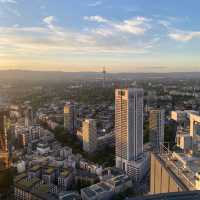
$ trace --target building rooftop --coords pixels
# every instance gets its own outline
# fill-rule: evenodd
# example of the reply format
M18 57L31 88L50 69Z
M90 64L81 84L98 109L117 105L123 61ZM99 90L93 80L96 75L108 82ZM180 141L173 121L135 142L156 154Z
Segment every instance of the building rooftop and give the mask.
M23 174L20 174L16 176L15 175L14 181L15 183L25 178L26 176L27 178L27 174L25 173L21 173Z
M38 165L33 166L30 170L31 171L35 172L39 170L41 167Z
M182 153L178 153L172 152L171 153L161 154L156 154L156 156L161 162L173 175L176 179L179 179L179 182L186 188L190 190L195 190L196 188L196 172L197 174L200 170L200 158Z
M30 189L35 185L40 182L40 179L36 177L34 177L30 179L26 177L27 178L22 179L15 184L22 188L26 190Z
M45 171L46 174L52 174L53 173L55 169L52 167L48 167Z
M63 192L58 195L60 199L65 200L80 200L81 198L79 194L77 193L79 192L71 191L66 191L68 192Z
M195 200L199 200L200 198L200 191L189 191L191 192L186 192L170 193L154 195L151 195L143 197L130 198L126 198L126 200L188 200L190 199Z
M63 170L65 171L61 172L60 176L65 177L67 177L70 173L70 171L68 170Z
M97 196L102 193L106 192L110 192L108 191L112 192L112 188L110 186L103 182L99 182L101 183L98 183L89 187L82 189L82 192L86 193L84 194L86 195L90 198Z
M121 175L114 177L108 180L107 182L113 186L115 187L120 185L126 182L132 180L126 175Z

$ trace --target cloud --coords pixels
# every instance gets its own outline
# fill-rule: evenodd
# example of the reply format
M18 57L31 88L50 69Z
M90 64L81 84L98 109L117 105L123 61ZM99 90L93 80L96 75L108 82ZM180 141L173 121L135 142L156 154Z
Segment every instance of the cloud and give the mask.
M148 23L152 20L144 17L140 17L140 16L120 22L112 21L105 18L101 16L86 16L85 15L84 20L86 20L99 23L104 23L105 25L104 30L103 32L102 28L98 30L97 28L96 32L106 36L109 35L107 34L111 35L110 33L114 31L118 31L131 34L138 35L144 34L147 30L151 28L150 24ZM116 29L112 31L109 30L112 29Z
M171 32L169 35L170 38L177 41L186 42L191 40L195 38L200 38L200 32L190 32L178 31L174 31L176 32Z
M100 16L86 16L85 15L84 20L95 22L101 23L105 23L109 21L108 20Z
M18 2L14 0L0 0L0 3L9 3L16 4Z
M51 31L55 33L59 36L62 36L63 34L62 29L54 24L56 22L56 18L53 16L48 16L44 18L43 21Z
M53 22L56 21L54 16L48 16L44 18L43 21L44 22L48 25L52 25Z
M143 17L136 17L136 18L128 20L123 21L123 23L118 24L114 24L114 28L115 27L120 30L120 31L129 33L137 35L144 34L146 30L151 28L149 24L145 23L149 21L150 21L150 20Z
M102 3L102 1L98 1L88 4L88 6L93 7L100 6Z
M160 40L144 35L145 31L150 28L150 20L143 17L137 17L121 21L112 21L99 16L88 17L88 19L97 20L98 22L96 25L89 28L77 31L64 27L58 26L57 19L53 16L48 16L43 19L42 18L43 26L27 27L23 27L19 25L10 27L0 27L0 51L3 52L4 57L12 58L17 56L17 58L25 57L28 60L30 56L32 57L49 58L61 55L61 58L66 57L63 55L71 55L76 54L87 55L99 55L103 54L112 55L122 55L145 54L151 52L151 49L155 47ZM128 30L124 25L129 26ZM123 27L118 27L117 25L121 25Z
M100 28L96 28L98 29L93 29L91 32L98 35L105 37L108 37L113 35L113 31L111 30Z

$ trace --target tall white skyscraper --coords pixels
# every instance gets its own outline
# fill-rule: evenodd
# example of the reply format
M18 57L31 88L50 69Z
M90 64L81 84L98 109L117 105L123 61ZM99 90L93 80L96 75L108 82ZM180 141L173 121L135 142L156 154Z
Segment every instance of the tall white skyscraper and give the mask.
M149 138L150 142L155 149L159 149L160 144L163 143L164 143L164 135L165 117L165 111L161 109L157 109L155 110L151 110L149 114Z
M115 124L116 146L116 167L121 169L125 171L128 175L133 176L139 181L143 175L144 165L146 160L143 154L143 99L144 93L143 89L137 88L129 88L127 89L116 89L115 94Z

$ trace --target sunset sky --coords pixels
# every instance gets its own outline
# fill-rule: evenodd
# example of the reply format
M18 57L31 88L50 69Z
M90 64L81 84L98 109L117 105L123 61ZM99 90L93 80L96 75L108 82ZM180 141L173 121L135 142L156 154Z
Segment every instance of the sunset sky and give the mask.
M107 70L111 72L162 72L185 71L200 71L200 4L200 0L0 0L0 69L52 70L73 71L100 71L103 66L106 66Z

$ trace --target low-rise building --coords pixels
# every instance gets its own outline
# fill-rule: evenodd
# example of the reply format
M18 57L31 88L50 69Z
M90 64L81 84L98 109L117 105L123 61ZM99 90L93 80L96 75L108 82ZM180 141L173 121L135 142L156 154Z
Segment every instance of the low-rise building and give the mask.
M111 187L104 183L105 182L101 182L99 183L98 183L89 187L85 188L84 187L81 191L81 196L83 200L109 200L113 198L114 194L114 193Z
M58 178L58 186L64 191L70 188L72 184L73 178L73 174L71 169L64 169L60 174Z

